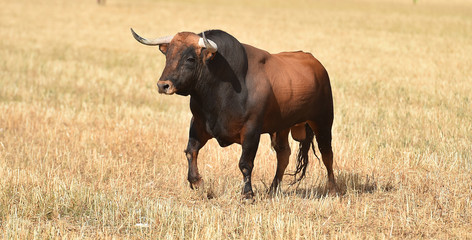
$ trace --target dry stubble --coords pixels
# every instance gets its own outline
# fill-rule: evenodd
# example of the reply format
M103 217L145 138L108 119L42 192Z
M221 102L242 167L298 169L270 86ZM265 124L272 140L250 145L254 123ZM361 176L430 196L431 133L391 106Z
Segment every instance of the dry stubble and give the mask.
M23 1L1 1L0 18L0 203L0 230L3 238L87 237L174 238L242 238L285 239L308 238L419 238L471 238L472 206L472 111L471 107L472 73L472 4L466 1L405 1L269 2L222 2L213 7L210 1L204 3L157 1L108 1L106 6L99 6L93 1ZM297 188L284 185L282 195L271 199L264 193L275 172L275 157L266 135L262 140L256 160L254 183L257 194L256 203L248 205L240 201L241 176L237 166L240 150L239 145L222 149L212 140L201 152L199 166L206 182L204 190L191 192L185 179L187 169L184 152L190 116L188 98L159 96L154 83L163 67L164 59L156 49L144 47L136 43L129 33L130 26L147 36L172 34L178 31L199 31L215 28L225 29L242 41L274 52L301 49L311 52L323 62L331 76L335 102L335 119L333 138L337 179L341 189L341 197L324 198L325 168L313 156L307 177Z

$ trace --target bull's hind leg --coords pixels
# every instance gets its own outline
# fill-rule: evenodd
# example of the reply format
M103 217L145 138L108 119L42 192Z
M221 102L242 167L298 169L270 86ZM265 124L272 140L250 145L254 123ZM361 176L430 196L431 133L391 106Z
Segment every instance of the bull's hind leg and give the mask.
M277 166L276 173L270 188L269 193L273 194L276 193L282 180L285 170L289 162L289 158L291 153L291 150L288 141L288 134L291 129L287 129L271 134L271 142L272 146L276 152L277 156Z
M327 170L327 175L328 179L327 188L329 195L334 195L337 191L333 170L333 154L332 147L331 143L332 139L331 131L332 123L326 124L321 124L310 121L309 124L314 131L318 146L322 156L322 160Z

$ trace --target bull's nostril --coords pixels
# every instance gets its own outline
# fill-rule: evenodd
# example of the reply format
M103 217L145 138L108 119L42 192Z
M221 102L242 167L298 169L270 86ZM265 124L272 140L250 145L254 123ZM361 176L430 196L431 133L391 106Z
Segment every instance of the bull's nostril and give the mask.
M156 84L158 85L159 92L164 93L168 91L170 87L170 84L168 83L160 83Z
M159 81L157 85L158 85L159 93L172 94L174 93L174 89L175 90L173 85L172 82L168 81Z

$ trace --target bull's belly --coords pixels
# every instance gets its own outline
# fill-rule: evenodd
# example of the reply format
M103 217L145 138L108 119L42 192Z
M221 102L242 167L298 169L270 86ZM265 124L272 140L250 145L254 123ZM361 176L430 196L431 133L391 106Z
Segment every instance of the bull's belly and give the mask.
M307 117L302 117L304 118L287 118L285 119L281 118L277 119L277 118L268 119L268 120L264 122L262 130L263 133L273 133L290 128L298 124L300 124L309 120L311 120Z
M261 133L272 133L287 129L310 120L315 120L317 109L312 103L306 105L303 107L294 107L289 111L283 112L278 109L274 111L267 111L263 118L256 124L260 124ZM243 130L247 123L241 118L233 116L234 117L226 118L220 117L217 121L212 124L209 122L206 123L206 130L213 139L214 137L222 148L236 143L241 144Z
M289 111L285 112L277 111L269 112L265 117L262 129L263 129L263 133L272 133L280 131L294 126L310 120L314 120L316 116L316 111L314 111L314 107L308 107L301 109L294 109L294 111Z

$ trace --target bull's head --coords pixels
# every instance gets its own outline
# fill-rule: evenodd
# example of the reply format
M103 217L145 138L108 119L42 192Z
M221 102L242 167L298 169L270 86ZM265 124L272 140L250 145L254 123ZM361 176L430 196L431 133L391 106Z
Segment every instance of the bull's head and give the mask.
M131 28L131 31L135 39L142 44L154 46L158 45L160 50L166 57L166 65L160 78L157 84L160 93L164 93L170 95L176 93L180 95L189 95L200 76L203 68L208 60L212 58L217 51L217 46L215 42L206 38L203 32L201 37L195 33L185 32L179 33L173 36L168 36L155 39L147 39L137 35Z

